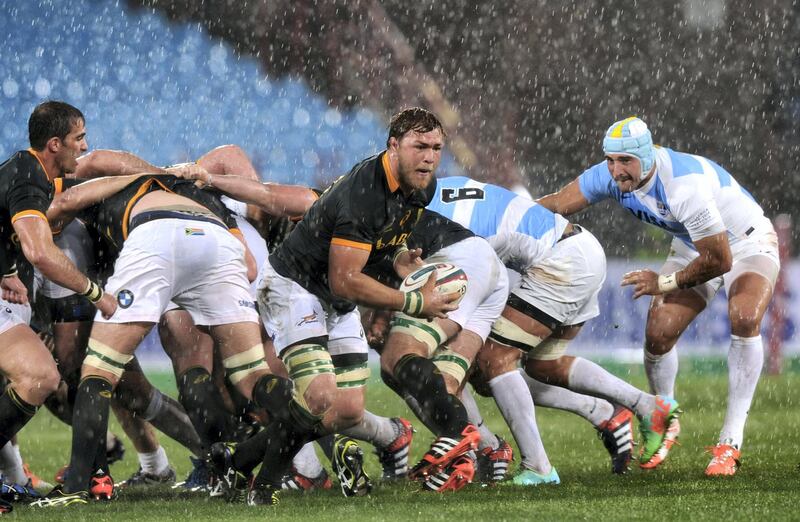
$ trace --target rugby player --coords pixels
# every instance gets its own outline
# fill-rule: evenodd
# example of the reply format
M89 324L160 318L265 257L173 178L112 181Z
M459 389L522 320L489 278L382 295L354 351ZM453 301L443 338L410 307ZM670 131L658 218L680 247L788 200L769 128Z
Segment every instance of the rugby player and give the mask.
M539 203L555 212L570 215L604 199L614 199L640 220L663 229L674 236L669 254L659 274L647 269L630 272L623 277L622 284L633 286L633 297L652 296L646 327L644 362L651 388L656 393L673 396L678 366L675 344L680 335L706 306L723 284L728 298L728 311L731 327L731 343L728 356L729 374L728 406L723 426L705 473L710 476L733 475L738 470L746 420L763 364L763 349L759 328L771 297L780 266L777 239L773 226L753 197L720 165L704 157L655 146L645 122L635 116L614 123L607 131L603 141L605 161L591 167L559 191L541 199ZM664 445L653 460L641 462L645 468L658 465L679 433L679 424L674 422Z
M249 292L248 272L254 278L255 266L240 239L236 238L235 222L218 197L196 188L193 183L168 176L142 176L95 207L95 215L88 219L120 253L107 286L114 288L121 313L112 321L96 316L76 398L73 428L73 448L69 474L63 489L52 493L47 506L86 501L88 487L94 496L110 498L114 494L103 453L91 451L99 446L98 434L107 426L108 404L113 390L139 342L158 320L171 301L185 308L199 325L206 325L220 347L228 375L244 395L262 405L270 400L263 391L275 386L257 385L263 380L276 380L265 363L255 306ZM50 211L52 215L71 214L98 201L90 182L68 190Z
M28 121L30 149L18 152L0 166L0 234L3 246L0 256L2 298L0 302L0 371L12 382L0 397L0 447L4 446L30 419L48 396L57 389L60 379L56 365L49 351L28 325L31 313L28 298L33 296L31 264L49 279L76 292L87 295L103 316L110 317L116 310L116 300L78 270L72 262L55 246L45 213L55 193L61 191L64 174L75 171L77 157L87 149L84 117L78 109L64 102L49 101L36 106Z
M426 210L407 242L408 254L398 254L393 264L395 272L404 278L421 264L417 260L424 255L426 263L450 262L466 272L469 284L457 311L450 313L447 318L435 318L431 321L421 321L402 312L394 315L386 342L380 351L381 369L383 380L401 396L410 395L420 407L420 416L437 437L421 460L409 473L409 478L422 480L424 489L438 492L459 490L472 481L475 474L475 453L480 437L477 427L470 423L467 412L458 395L470 366L502 310L508 295L508 278L504 267L492 248L486 241L460 225L438 214Z
M601 397L621 406L608 420L619 428L630 427L630 409L639 418L645 456L648 460L661 444L668 419L676 413L677 405L674 401L648 394L615 377L597 365L583 358L565 355L568 343L577 335L585 321L599 315L597 297L605 277L605 256L602 248L591 233L528 199L500 187L482 183L463 177L440 178L435 196L428 208L461 223L488 240L510 271L512 282L507 304L478 357L479 367L523 454L520 470L512 479L514 484L529 485L560 482L557 472L547 459L536 424L532 398L524 379L515 369L522 352L526 352L525 371L533 378L584 394ZM632 441L620 440L617 472L625 471L630 460Z
M293 381L287 417L276 418L260 433L236 447L222 445L212 457L227 481L230 498L236 498L258 462L264 462L247 495L248 504L275 504L283 476L288 472L291 459L305 443L327 433L337 432L361 422L364 408L364 388L369 374L366 343L356 305L410 312L418 317L442 317L455 308L456 294L442 295L435 291L433 279L417 291L404 293L384 285L364 273L364 269L391 257L415 226L435 186L435 171L440 161L445 131L436 117L427 110L412 107L395 115L390 122L387 150L362 161L327 189L262 267L258 306L264 323ZM220 175L219 188L224 189L225 177ZM268 193L269 186L259 189Z

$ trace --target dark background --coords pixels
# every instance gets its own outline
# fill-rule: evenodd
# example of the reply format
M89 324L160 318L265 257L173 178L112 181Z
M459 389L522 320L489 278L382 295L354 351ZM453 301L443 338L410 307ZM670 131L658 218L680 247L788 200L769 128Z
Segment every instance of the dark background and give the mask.
M128 0L129 5L153 7L176 20L198 22L233 45L239 53L257 56L268 74L299 76L336 107L366 105L387 117L407 105L422 105L437 112L449 132L448 148L471 177L510 186L522 182L536 197L557 189L603 158L600 144L604 130L614 121L634 114L649 123L657 144L710 157L728 169L741 184L751 191L771 218L780 213L796 214L800 185L796 172L800 124L800 4L796 1L691 0L664 2L654 0L557 2L509 0L493 3L453 0L402 2L398 0L280 0L274 1ZM574 219L592 228L611 256L664 255L668 238L652 227L643 227L611 204L602 204Z

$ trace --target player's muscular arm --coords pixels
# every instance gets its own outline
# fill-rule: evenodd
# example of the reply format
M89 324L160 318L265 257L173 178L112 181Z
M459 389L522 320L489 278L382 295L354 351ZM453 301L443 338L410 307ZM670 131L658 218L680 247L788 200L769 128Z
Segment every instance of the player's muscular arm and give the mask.
M545 196L535 201L551 211L566 216L573 214L586 208L591 205L581 192L578 179L576 179L557 192Z
M222 175L234 175L260 182L260 178L248 156L239 146L230 144L220 146L208 152L199 158L196 163L204 168L209 174Z
M732 256L726 232L722 232L693 242L700 255L683 269L676 273L678 288L690 288L722 275L730 271L732 263Z
M633 298L636 299L644 295L658 295L682 288L690 288L727 273L731 269L732 257L726 232L722 232L693 242L700 255L683 269L671 274L660 275L651 270L639 270L627 273L623 277L621 286L634 286Z
M13 226L19 238L23 253L28 260L46 277L56 283L78 293L83 293L87 285L87 279L52 241L52 235L44 219L32 217L20 219L14 222Z
M202 169L195 169L175 173L178 177L198 180L206 186L213 187L232 198L250 204L256 205L269 214L280 217L291 217L302 216L318 197L310 188L294 185L285 185L269 183L263 183L238 176L224 175L214 175Z
M164 169L155 166L131 153L113 150L96 150L78 159L78 167L74 174L75 178L90 179L103 176L123 176L142 172L155 173L165 173Z
M72 219L77 212L92 205L96 204L120 191L143 174L139 173L125 176L99 178L70 188L55 196L47 212L47 216L53 230L59 230Z
M364 305L377 309L402 310L405 300L405 294L382 284L361 272L369 258L369 251L357 248L332 244L329 253L329 278L331 291L336 295L360 305ZM435 272L421 289L424 304L420 316L425 317L446 317L446 312L458 308L452 302L458 297L458 293L446 294L439 294L435 289Z

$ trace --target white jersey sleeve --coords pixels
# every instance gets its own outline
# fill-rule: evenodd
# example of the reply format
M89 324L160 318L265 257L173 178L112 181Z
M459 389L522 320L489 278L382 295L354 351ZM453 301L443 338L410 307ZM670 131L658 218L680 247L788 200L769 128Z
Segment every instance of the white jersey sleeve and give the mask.
M674 178L665 188L668 204L674 216L686 229L693 242L708 237L725 232L726 228L719 210L716 205L713 190L706 175L689 175L678 178Z

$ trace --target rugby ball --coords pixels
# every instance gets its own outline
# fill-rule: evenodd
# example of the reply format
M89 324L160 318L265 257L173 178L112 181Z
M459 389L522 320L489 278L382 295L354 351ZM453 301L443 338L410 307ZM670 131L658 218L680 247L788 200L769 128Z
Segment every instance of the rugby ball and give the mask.
M406 277L398 290L405 292L416 290L420 288L426 283L429 278L431 273L435 270L437 275L436 288L439 293L445 294L457 292L459 295L455 302L456 304L460 302L467 290L468 284L468 278L465 272L461 268L449 263L434 263L424 265L420 268Z

